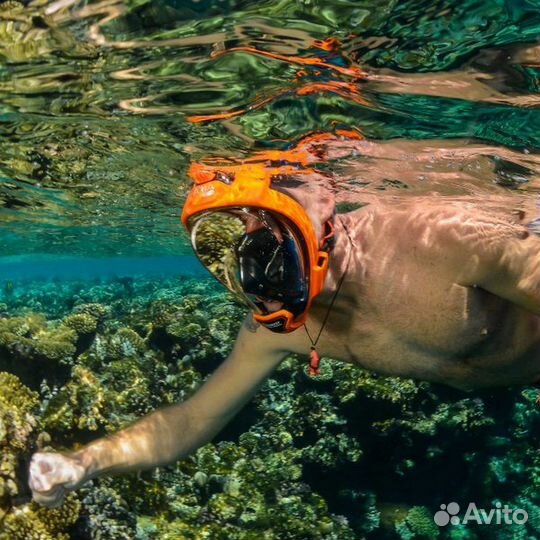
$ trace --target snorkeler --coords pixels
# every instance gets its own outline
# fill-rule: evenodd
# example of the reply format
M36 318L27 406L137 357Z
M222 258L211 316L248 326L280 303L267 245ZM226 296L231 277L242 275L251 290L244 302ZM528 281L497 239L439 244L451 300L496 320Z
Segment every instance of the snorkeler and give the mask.
M501 214L482 201L425 196L402 199L372 199L369 204L345 214L335 214L333 192L322 183L287 179L286 166L276 171L257 161L222 167L192 166L194 183L181 216L197 255L210 272L251 310L228 357L192 397L182 403L157 410L114 435L96 440L75 453L36 453L31 461L29 482L35 500L48 506L58 506L69 491L98 476L156 467L183 458L211 440L244 405L286 356L292 352L309 359L308 372L318 374L320 357L329 356L384 374L435 381L466 390L490 386L529 384L540 379L540 238L527 227L533 216L507 204ZM326 141L327 151L341 152L347 144L370 151L369 142L335 137Z

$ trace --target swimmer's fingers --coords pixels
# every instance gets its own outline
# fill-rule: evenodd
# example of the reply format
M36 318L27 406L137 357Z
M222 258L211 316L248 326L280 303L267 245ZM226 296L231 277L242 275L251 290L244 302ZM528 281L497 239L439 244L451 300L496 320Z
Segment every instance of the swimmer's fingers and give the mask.
M68 492L63 486L56 486L47 492L43 492L33 491L33 500L38 503L49 508L54 508L58 507L62 505L66 496Z
M32 458L29 471L29 486L32 491L34 499L38 502L47 506L55 505L56 506L60 504L68 491L75 489L84 482L85 472L84 467L76 460L58 453L37 453Z

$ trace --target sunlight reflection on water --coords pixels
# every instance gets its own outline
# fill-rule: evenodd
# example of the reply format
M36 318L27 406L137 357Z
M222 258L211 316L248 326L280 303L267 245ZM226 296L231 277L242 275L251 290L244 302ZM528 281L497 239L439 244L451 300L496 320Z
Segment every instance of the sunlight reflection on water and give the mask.
M539 47L540 15L531 5L504 11L489 3L447 2L384 2L373 9L371 2L255 2L231 0L227 2L120 1L84 2L65 0L25 6L11 0L0 7L0 193L3 254L38 252L108 255L189 253L177 219L189 181L185 172L190 161L211 158L244 159L260 149L285 149L310 133L355 130L367 138L348 152L329 152L327 161L317 167L334 177L343 203L354 204L353 198L418 196L432 193L455 197L511 196L517 204L531 205L538 189L539 155Z

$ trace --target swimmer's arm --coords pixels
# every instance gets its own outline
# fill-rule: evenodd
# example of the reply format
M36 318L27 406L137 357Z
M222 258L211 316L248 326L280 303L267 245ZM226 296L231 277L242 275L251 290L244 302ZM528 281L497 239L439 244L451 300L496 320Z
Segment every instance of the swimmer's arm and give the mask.
M261 326L254 331L244 324L238 336L233 350L229 356L195 394L185 402L167 407L150 414L129 427L109 437L98 440L90 444L76 454L86 470L85 480L104 474L113 474L150 468L173 462L186 456L211 440L253 396L259 387L277 366L287 353L274 347L275 335Z

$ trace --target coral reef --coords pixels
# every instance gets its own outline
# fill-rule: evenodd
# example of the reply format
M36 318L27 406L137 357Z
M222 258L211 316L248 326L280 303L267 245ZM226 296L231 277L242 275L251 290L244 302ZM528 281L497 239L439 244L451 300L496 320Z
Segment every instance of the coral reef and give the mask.
M36 425L36 419L32 414L38 403L38 395L24 386L16 376L0 372L0 386L2 390L0 394L0 446L1 450L0 459L0 520L4 517L3 513L9 508L13 506L13 500L19 493L20 486L17 476L17 470L19 463L19 459L29 443L29 439Z
M34 503L29 504L13 509L5 518L1 525L0 540L70 540L69 531L78 519L81 505L75 495L70 494L66 499L61 507L56 509L49 509L41 507Z
M87 313L79 313L73 314L65 318L63 322L64 326L73 330L79 335L87 335L92 334L96 331L97 327L97 319Z
M90 485L82 489L80 493L84 510L84 514L77 524L76 536L93 540L132 540L136 533L136 518L118 492L108 487L104 483L100 486Z
M540 533L540 409L534 388L510 389L469 394L422 382L380 376L325 358L319 377L307 377L304 359L291 356L283 362L247 407L224 430L215 441L175 465L139 474L97 480L69 497L65 507L49 511L25 502L25 464L34 449L50 442L58 449L69 448L116 430L158 407L187 399L228 354L245 311L211 282L191 281L133 282L129 296L121 279L76 289L74 284L65 284L52 300L53 312L36 312L37 302L25 291L26 308L16 283L1 300L8 306L0 323L0 444L3 450L0 466L0 539L93 540L132 538L139 540L187 539L396 540L432 539L500 540L536 538ZM526 524L438 527L432 519L441 504L458 501L464 510L470 501L487 510L501 504L525 510L530 516ZM34 284L35 298L43 298L47 284ZM75 303L60 295L76 296Z
M23 483L20 466L29 458L29 451L34 443L35 431L38 422L35 414L39 400L38 394L24 386L16 376L0 371L0 386L3 390L0 394L0 540L69 540L70 536L66 532L78 519L80 504L75 496L71 495L62 507L57 509L44 509L35 504L18 504L18 497L27 490Z
M401 538L405 540L417 538L435 538L438 536L439 530L433 519L433 513L424 507L411 507L408 511L403 521L397 522L396 525L396 530Z
M0 319L0 369L5 369L18 375L24 383L37 390L42 379L51 379L57 381L64 381L77 356L82 350L83 345L91 342L91 338L97 327L97 320L93 317L83 313L70 315L60 322L49 322L42 316L30 312L24 316Z

